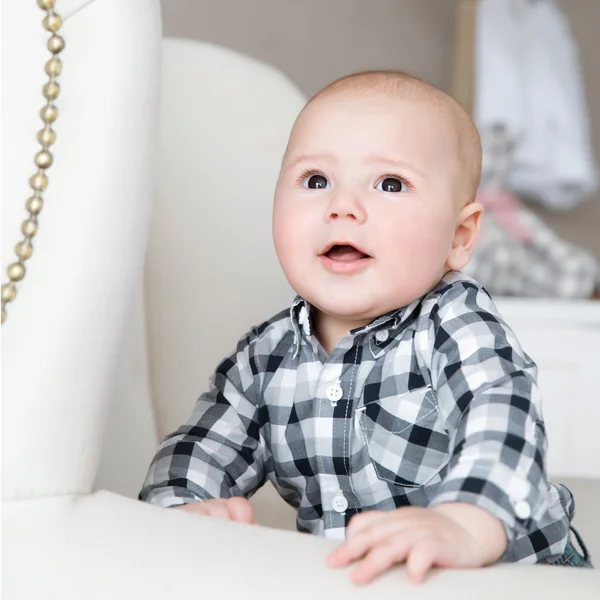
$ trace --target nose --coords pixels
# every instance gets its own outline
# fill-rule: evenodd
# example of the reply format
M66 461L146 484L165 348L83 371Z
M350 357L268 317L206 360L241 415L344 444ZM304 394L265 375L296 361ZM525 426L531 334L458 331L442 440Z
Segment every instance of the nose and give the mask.
M356 195L350 192L341 190L331 195L331 199L327 207L325 215L325 221L328 222L345 218L355 221L359 224L366 222L367 218L367 214L362 202Z

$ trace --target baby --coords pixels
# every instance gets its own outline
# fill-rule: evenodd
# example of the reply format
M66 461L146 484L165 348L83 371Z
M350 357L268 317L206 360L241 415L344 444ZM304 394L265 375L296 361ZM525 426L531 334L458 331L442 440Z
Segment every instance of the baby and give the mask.
M139 498L157 505L247 523L255 522L248 498L268 480L296 511L298 530L344 540L327 559L332 569L360 562L350 577L363 584L398 563L406 563L408 576L420 583L431 567L480 567L500 561L589 565L586 549L581 556L571 545L570 522L574 509L573 497L564 486L549 484L545 469L546 439L535 367L481 285L460 273L471 257L479 232L482 208L474 199L480 181L481 144L474 123L455 101L438 89L404 73L375 71L351 75L334 82L312 98L295 121L275 191L273 230L276 252L289 283L298 295L291 307L251 330L218 368L186 424L163 440L151 466Z

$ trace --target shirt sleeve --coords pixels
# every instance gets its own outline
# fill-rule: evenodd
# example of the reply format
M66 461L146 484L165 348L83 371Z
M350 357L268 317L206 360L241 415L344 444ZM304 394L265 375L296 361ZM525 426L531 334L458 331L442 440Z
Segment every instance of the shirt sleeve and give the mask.
M264 441L260 433L258 400L251 365L251 335L239 341L236 351L222 361L211 378L209 390L198 399L192 414L186 423L177 430L164 438L152 462L140 493L139 499L164 507L170 507L215 498L227 498L237 496L249 496L264 483Z
M485 509L501 521L505 529L509 544L518 537L531 534L549 521L549 487L545 464L547 442L541 411L540 393L536 381L537 367L521 348L514 334L501 318L486 291L469 282L451 288L447 296L441 299L438 312L432 315L430 331L433 338L432 383L437 395L439 409L446 420L450 438L450 460L447 472L432 505L448 502L467 502Z

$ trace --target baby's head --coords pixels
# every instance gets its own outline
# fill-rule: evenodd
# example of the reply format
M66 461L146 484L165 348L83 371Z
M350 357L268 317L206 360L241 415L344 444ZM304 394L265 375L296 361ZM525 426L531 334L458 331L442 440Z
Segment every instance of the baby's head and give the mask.
M292 287L322 313L353 328L389 311L409 304L432 289L448 270L460 270L467 264L478 235L481 207L473 201L479 184L481 164L481 145L475 125L457 102L439 89L404 73L374 71L351 75L335 81L311 99L299 115L293 127L276 188L273 221L275 247L285 274Z

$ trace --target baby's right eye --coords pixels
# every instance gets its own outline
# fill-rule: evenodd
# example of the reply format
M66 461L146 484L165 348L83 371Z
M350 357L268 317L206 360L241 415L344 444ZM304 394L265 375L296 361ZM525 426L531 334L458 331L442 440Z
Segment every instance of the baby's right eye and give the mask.
M318 174L314 174L304 179L303 183L303 187L311 189L324 189L329 187L329 183L327 179L323 176Z

